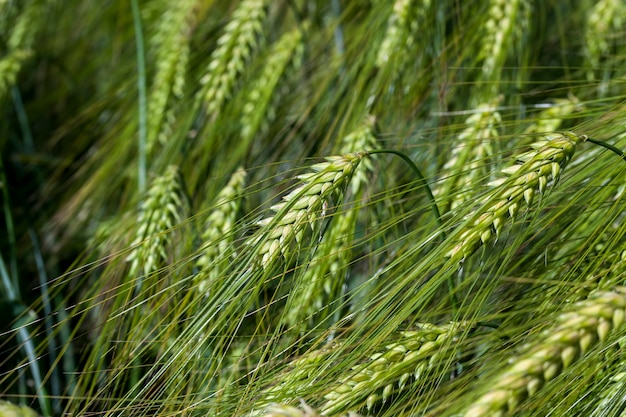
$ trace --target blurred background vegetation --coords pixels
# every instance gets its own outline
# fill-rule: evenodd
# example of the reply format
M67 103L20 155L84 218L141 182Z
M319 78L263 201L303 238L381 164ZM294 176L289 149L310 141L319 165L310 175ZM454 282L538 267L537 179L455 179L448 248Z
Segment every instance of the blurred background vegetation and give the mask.
M442 415L617 415L626 409L621 319L626 297L619 287L626 276L626 163L616 153L626 148L626 4L621 0L253 0L231 1L197 0L0 0L0 211L0 400L0 415L27 415L29 406L41 415L216 415L335 416L351 412L381 416ZM536 160L547 154L551 168L524 189L524 207L511 209L486 226L473 222L514 183L499 179L503 168ZM508 400L477 407L493 387L503 385L497 369L536 354L550 333L563 335L552 374L529 367L519 388L502 388ZM562 131L574 131L575 151L542 151ZM400 152L419 168L419 174L398 155L376 152L386 149ZM589 142L583 134L616 147L615 153Z

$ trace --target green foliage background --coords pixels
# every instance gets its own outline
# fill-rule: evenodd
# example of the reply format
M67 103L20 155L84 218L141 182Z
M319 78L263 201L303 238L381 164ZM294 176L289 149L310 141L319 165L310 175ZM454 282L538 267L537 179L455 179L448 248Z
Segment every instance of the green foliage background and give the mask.
M3 228L0 234L0 396L0 416L32 408L42 415L204 415L339 416L350 412L376 416L503 415L618 415L626 409L623 353L626 261L626 159L619 149L626 149L626 4L620 0L487 0L483 1L383 0L179 0L6 0L0 2L0 182Z

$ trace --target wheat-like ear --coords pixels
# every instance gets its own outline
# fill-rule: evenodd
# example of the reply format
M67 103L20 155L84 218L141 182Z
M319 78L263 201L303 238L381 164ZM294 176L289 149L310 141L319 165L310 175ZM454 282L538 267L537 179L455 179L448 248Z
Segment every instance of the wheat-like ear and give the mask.
M168 102L182 99L188 60L190 52L189 42L193 26L192 17L195 4L194 0L183 0L175 2L170 2L159 20L159 27L151 42L157 50L156 57L156 71L148 104L147 152L151 151L157 139L164 143L164 128L173 117L172 109L168 107Z
M306 387L315 381L316 376L319 377L320 370L327 369L330 365L330 357L343 343L336 341L319 349L308 351L298 358L291 360L285 372L281 373L276 383L264 390L261 397L255 408L261 409L272 403L279 402L293 401L306 392Z
M208 295L212 282L224 273L229 261L229 257L234 239L232 234L240 204L246 177L246 172L241 167L231 177L228 183L219 193L214 204L214 208L207 218L202 235L203 242L200 248L201 255L196 262L199 272L194 278L194 282L197 286L198 291L202 294Z
M376 57L375 65L379 68L387 68L395 74L401 73L409 58L408 51L419 38L419 25L422 23L431 3L431 0L395 0L393 10L388 22L386 31Z
M514 37L520 34L515 32L526 29L529 16L527 0L491 0L485 25L481 51L479 57L483 59L482 70L482 75L485 80L489 80L489 86L491 89L491 95L497 93L499 87L501 76L501 72L507 58L513 49L514 43Z
M0 400L0 417L36 417L39 415L34 410L26 406L20 405L16 405L8 401Z
M447 198L442 203L442 212L453 210L467 202L472 196L473 190L488 178L490 167L489 159L494 155L493 146L499 135L498 129L501 122L501 117L497 107L504 97L500 96L488 103L482 104L477 107L476 112L465 120L466 127L456 138L451 157L445 165L443 171L445 178L434 192L435 196Z
M262 415L262 417L325 417L302 401L301 402L301 408L298 408L281 404L272 404L266 408L265 412ZM354 412L350 412L343 415L337 415L337 417L360 417L360 415Z
M352 176L354 171L366 154L361 152L326 158L328 161L311 166L313 173L299 175L297 178L302 184L284 197L282 202L275 205L270 208L277 214L259 221L261 229L246 242L249 246L261 245L258 253L260 264L265 270L280 257L288 258L294 254L293 243L300 245L307 229L315 230L318 221L328 215L327 210L333 207L332 198L340 195Z
M535 340L526 345L520 355L513 357L509 360L510 365L502 372L487 381L482 382L489 389L461 414L466 417L502 416L514 412L524 400L534 395L548 382L556 377L599 342L604 342L611 333L615 332L623 326L626 312L626 288L619 287L611 291L600 291L592 293L589 298L569 306L568 311L556 317L553 326L546 330Z
M226 27L222 36L218 39L216 48L211 55L206 74L201 81L203 87L201 91L202 98L208 114L213 115L219 112L226 101L231 95L237 78L243 71L245 64L257 47L257 38L262 32L262 23L265 18L265 0L243 0L235 10L232 18Z
M598 0L587 15L587 20L585 30L585 41L587 56L591 69L586 73L589 80L596 79L594 71L599 68L601 59L610 52L610 40L615 38L615 33L620 33L623 29L622 23L626 16L626 6L622 0Z
M537 192L542 194L557 182L562 171L572 157L578 144L588 138L584 135L580 136L570 132L564 132L546 135L544 139L531 145L533 150L518 156L515 164L501 171L509 177L493 182L493 189L481 201L481 207L469 216L470 222L461 232L452 250L448 252L448 256L459 260L471 255L480 247L499 234L507 218L514 218L523 204L530 206L533 202Z
M443 326L438 326L427 323L417 324L416 330L401 332L401 337L394 342L386 346L384 350L376 353L362 363L351 370L349 376L342 380L323 397L328 401L321 407L323 415L334 415L339 412L354 409L364 403L369 410L377 403L387 401L391 395L401 391L413 384L424 384L428 379L440 380L442 376L449 374L451 364L448 359L450 351L454 346L454 342L458 335L470 326L466 323L453 323ZM433 377L432 373L436 368L438 375Z
M151 185L145 198L141 203L139 215L137 220L138 228L135 233L135 237L131 245L132 249L126 260L131 263L129 271L130 277L141 273L145 278L164 264L167 260L166 246L170 241L170 234L173 228L185 218L188 208L187 198L183 190L182 183L178 167L174 166L169 166L164 174L156 178Z
M22 10L10 27L10 34L4 33L2 38L6 38L6 47L7 51L0 60L0 99L4 98L9 90L15 83L18 75L23 65L32 55L31 48L41 25L44 23L45 14L44 12L45 2L35 0L21 2ZM9 8L14 6L8 5L2 5L2 13L6 13Z
M559 129L566 118L577 111L582 110L582 105L576 96L571 95L567 98L563 99L555 99L549 107L533 116L533 123L525 129L525 134L544 134L547 132L553 132Z
M470 323L459 322L441 326L425 323L416 324L414 329L397 333L381 350L366 358L358 365L346 372L346 376L328 389L324 397L325 402L320 406L320 413L325 416L332 416L365 408L371 409L375 405L384 402L392 395L414 386L427 384L429 380L447 378L451 364L449 360L451 352L455 349L454 343L460 335L472 327ZM316 379L333 365L331 357L342 345L342 341L336 341L331 345L308 352L290 363L288 370L281 375L276 384L262 392L262 399L257 408L262 408L266 404L279 401L292 401L306 392L306 387L316 383Z
M316 322L322 320L333 311L331 307L324 312L324 307L331 305L338 296L344 283L344 272L351 258L351 243L355 228L359 208L345 204L340 207L317 249L314 257L309 263L303 273L296 275L296 280L290 293L282 320L290 327L297 327L304 330L306 319L316 314ZM351 152L360 151L368 152L377 148L376 138L374 134L375 119L369 116L363 126L344 137L341 152L346 154ZM360 199L368 180L368 174L372 172L373 167L369 158L365 158L354 171L349 182L349 190L352 197L356 202Z
M268 58L260 75L250 88L247 97L246 102L243 106L241 122L242 128L241 132L242 140L246 143L251 140L258 131L263 128L264 123L271 122L274 118L274 110L271 105L280 93L279 83L301 67L304 50L303 37L309 25L305 22L301 27L286 33L272 47L268 54Z

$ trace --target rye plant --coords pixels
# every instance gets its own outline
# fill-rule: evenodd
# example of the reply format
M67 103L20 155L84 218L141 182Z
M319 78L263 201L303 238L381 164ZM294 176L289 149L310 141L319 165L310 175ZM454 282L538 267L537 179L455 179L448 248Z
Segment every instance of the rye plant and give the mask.
M0 208L0 416L263 416L267 417L620 415L625 412L626 204L625 6L622 1L493 0L478 2L403 0L307 1L27 0L0 2Z

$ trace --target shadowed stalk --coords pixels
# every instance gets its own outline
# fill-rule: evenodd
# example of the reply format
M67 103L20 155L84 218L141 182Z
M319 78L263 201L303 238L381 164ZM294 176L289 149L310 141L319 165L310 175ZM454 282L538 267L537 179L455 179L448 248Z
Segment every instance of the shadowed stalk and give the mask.
M131 0L131 5L134 25L136 45L137 67L138 110L139 117L138 124L138 134L137 138L138 148L138 189L139 193L144 193L146 185L147 159L147 119L146 80L145 57L141 19L141 14L139 9L138 0Z
M398 156L409 166L419 182L419 188L423 188L429 200L432 212L439 228L442 229L442 224L440 212L435 198L430 187L427 182L424 176L412 160L404 153L393 149L380 149L378 150L367 152L371 155L378 154L392 154ZM445 232L441 230L442 235L445 240Z
M29 314L25 314L12 324L17 328L12 329L16 334L19 348L24 350L25 355L28 360L28 366L31 372L33 382L37 388L37 399L39 404L45 417L52 416L53 412L49 403L48 395L44 386L35 346L32 336L28 330L29 323L34 318ZM8 301L15 303L19 302L19 294L16 287L12 286L12 281L7 272L3 258L0 253L0 281L2 284L3 293L8 297Z
M588 141L592 143L596 144L615 153L617 155L622 159L626 161L626 152L623 151L612 145L605 142L601 141L591 138L587 138Z
M2 192L2 206L4 214L4 220L9 249L9 266L10 276L12 280L10 283L12 288L19 290L18 283L17 267L16 246L15 231L10 198L8 187L3 185L8 183L5 173L3 158L0 158L0 181Z
M48 279L42 254L40 248L38 237L32 229L28 229L33 248L33 253L37 267L39 279L39 285L41 292L41 298L43 306L43 312L45 316L44 320L46 337L48 341L48 354L52 363L57 354L57 348L56 335L53 330L53 316L52 305L48 285ZM59 398L61 394L60 378L58 374L58 370L55 366L50 373L50 378L51 392L54 397ZM60 413L60 402L57 400L52 402L55 413ZM70 340L65 340L64 343L70 343Z

